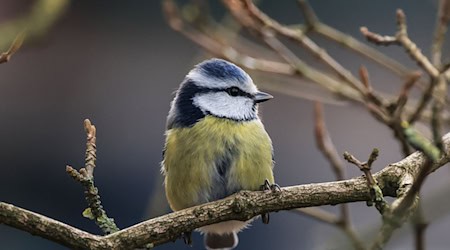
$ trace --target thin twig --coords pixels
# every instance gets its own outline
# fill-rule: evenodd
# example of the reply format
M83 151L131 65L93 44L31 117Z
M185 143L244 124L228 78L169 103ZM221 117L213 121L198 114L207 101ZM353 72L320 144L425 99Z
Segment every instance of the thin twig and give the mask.
M402 116L404 108L408 99L409 93L411 89L414 85L420 78L422 74L418 71L417 71L410 74L405 82L402 87L395 104L395 109L393 112L393 120L398 120L398 121L402 120Z
M397 44L403 46L412 59L417 62L420 67L431 76L431 80L427 88L424 92L420 101L415 110L412 114L409 119L408 118L409 123L413 123L419 119L423 111L431 99L433 95L434 90L437 84L440 73L438 69L429 61L427 57L423 55L421 51L413 41L412 42L407 33L406 17L404 13L401 9L398 9L396 14L397 18L397 28L398 30L395 36L382 36L378 34L371 32L365 27L361 27L361 32L365 35L368 40L377 44L388 45L393 44Z
M339 156L326 127L321 103L315 102L314 110L315 122L315 133L316 143L319 149L325 157L328 160L337 180L343 180L345 177L345 170L344 165ZM348 204L342 204L340 208L341 208L341 215L338 221L333 224L342 229L347 235L352 242L354 249L361 250L365 249L361 239L357 235L355 231L353 230L351 220L349 214L349 209Z
M369 31L368 28L363 26L363 27L360 28L360 32L365 36L367 40L377 45L390 46L388 45L397 44L398 46L399 42L396 37L392 36L385 36Z
M418 250L425 250L425 233L427 228L429 224L425 218L422 205L422 200L420 200L417 208L413 216L412 217L412 225L414 230L415 240L415 249Z
M412 124L419 120L426 107L429 103L429 102L432 98L432 95L436 85L437 84L435 79L431 79L427 89L426 89L422 95L420 100L419 103L415 109L411 114L408 120L408 122Z
M272 29L273 31L290 39L291 39L307 49L313 55L318 58L326 65L335 72L338 76L346 81L353 88L362 94L361 82L357 78L353 76L351 72L346 69L327 53L326 50L320 47L313 41L304 34L299 30L290 29L289 27L282 25L275 20L271 18L264 13L256 6L255 6L251 0L241 0L243 6L251 16L261 23L264 27ZM228 7L233 4L238 5L232 1L224 0Z
M365 100L364 104L369 112L373 115L374 118L385 124L389 124L390 119L389 115L386 111L383 103L384 101L374 93L372 86L370 82L369 75L367 69L363 66L361 66L359 70L359 74L361 81L363 84L365 88L364 93Z
M344 176L344 165L340 158L338 153L330 137L324 121L322 106L319 102L315 102L314 108L315 126L315 135L316 143L318 147L327 160L328 160L337 180L343 180Z
M436 146L440 151L441 153L445 152L444 149L445 151L442 141L440 137L442 133L442 127L443 127L442 123L442 119L440 116L443 110L444 106L443 104L437 101L433 102L432 111L431 128L433 137L433 141ZM442 79L445 76L441 76Z
M411 152L409 144L408 139L405 135L404 130L402 124L404 120L403 118L404 108L406 104L410 90L420 77L421 76L420 72L413 72L408 78L402 87L402 88L395 103L393 103L393 109L391 112L391 119L388 125L389 125L394 132L395 137L397 138L401 145L402 151L404 156L408 156Z
M397 9L397 24L398 30L395 36L383 36L372 32L367 29L369 28L363 27L361 29L361 33L371 42L381 45L388 45L395 44L403 46L406 51L414 61L416 61L421 68L425 70L432 78L436 78L439 74L439 72L431 63L426 56L423 55L421 51L413 41L409 37L407 33L406 17L404 13L401 9Z
M367 184L370 190L370 194L373 199L367 205L371 206L373 202L378 211L382 214L389 208L389 206L383 197L384 196L381 189L371 173L371 166L378 156L378 149L374 148L371 153L367 162L363 162L359 161L356 157L347 152L344 153L344 158L350 163L358 167L364 174L367 181Z
M6 49L10 42L12 40L20 33L26 31L26 41L32 41L44 37L45 35L57 22L63 15L70 5L71 1L69 0L60 0L56 1L52 0L38 0L31 2L33 3L27 7L28 12L23 15L17 15L18 17L7 21L3 21L0 27L0 34L2 39L0 39L0 50Z
M439 6L438 13L437 17L431 50L432 60L433 64L436 68L441 69L442 67L442 47L444 43L445 35L447 31L448 25L450 18L450 0L439 0Z
M279 74L290 75L295 74L295 69L288 64L249 56L229 46L226 46L215 40L205 34L186 25L184 20L183 20L175 3L171 0L163 0L163 10L170 26L175 30L181 33L211 53L227 59L249 69Z
M333 143L326 127L321 103L315 102L314 108L315 126L315 137L317 146L324 156L328 161L336 177L336 180L342 180L345 178L344 169L344 165L340 158L338 153ZM341 207L341 220L343 224L350 225L348 207L345 203Z
M431 126L433 134L433 140L435 144L440 151L444 153L444 148L441 139L443 123L443 119L441 114L443 113L446 103L447 94L448 90L448 83L446 78L444 74L440 74L437 80L437 83L435 91L435 97L432 104L432 113Z
M364 65L359 68L359 76L365 88L363 92L366 100L367 101L374 104L380 108L381 110L384 104L384 100L374 92L372 85L370 81L369 74L367 69Z
M163 0L163 9L170 25L174 30L178 31L194 42L199 45L212 54L224 58L248 69L291 76L302 76L318 84L322 87L333 93L347 98L354 101L361 102L362 100L359 94L344 83L314 68L307 65L292 65L281 62L252 57L248 55L243 51L239 51L232 47L226 44L222 44L218 41L213 39L207 34L201 32L185 24L185 20L183 20L175 3L171 0ZM239 21L245 22L244 19ZM241 14L239 17L243 17Z
M119 231L119 229L112 218L108 217L105 210L103 208L99 194L98 189L94 184L94 171L96 159L96 128L87 118L84 122L84 127L87 137L85 160L85 167L80 169L79 171L70 166L66 166L66 171L70 176L84 187L85 191L85 198L88 204L88 208L83 211L83 216L93 220L100 227L104 234L110 234Z
M8 50L7 51L0 54L0 64L8 62L13 54L14 54L19 50L22 45L25 38L25 34L26 33L22 32L20 33L19 33L11 44Z
M292 212L307 216L321 222L331 225L335 226L340 223L341 219L336 216L336 215L318 207L307 207L303 208L299 208L291 210L291 212Z
M400 9L398 9L396 15L397 13L397 19L398 31L396 35L398 41L405 49L414 61L416 61L433 79L439 76L439 72L428 59L425 55L423 55L421 51L417 46L409 37L407 33L406 18L404 12Z
M91 178L93 179L93 175L94 169L96 165L96 127L91 123L89 119L85 119L84 122L84 128L87 136L86 141L85 164L85 168L87 173L86 177Z
M382 53L363 43L349 35L342 32L320 21L314 11L308 3L308 1L302 0L297 0L298 4L304 15L307 26L304 32L312 31L322 36L343 46L348 49L360 54L361 55L370 59L382 66L398 75L403 76L407 75L411 72L407 67Z

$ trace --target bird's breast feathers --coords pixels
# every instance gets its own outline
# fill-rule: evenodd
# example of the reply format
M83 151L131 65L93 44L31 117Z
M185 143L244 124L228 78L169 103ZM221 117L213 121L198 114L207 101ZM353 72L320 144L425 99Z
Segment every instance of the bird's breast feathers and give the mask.
M249 121L239 122L228 119L214 117L207 115L191 127L173 128L167 131L163 168L167 196L172 209L176 210L223 198L240 190L257 190L263 184L266 179L273 184L272 161L272 143L260 120L256 119Z

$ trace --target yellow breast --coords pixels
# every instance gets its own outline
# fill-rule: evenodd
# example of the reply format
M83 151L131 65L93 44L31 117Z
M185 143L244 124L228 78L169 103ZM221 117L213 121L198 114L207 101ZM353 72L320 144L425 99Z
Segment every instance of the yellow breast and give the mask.
M274 182L272 170L273 165L272 158L272 145L269 137L259 119L243 122L237 122L232 120L207 116L191 127L183 128L174 128L167 131L165 153L163 163L163 170L165 174L165 181L166 195L173 211L211 201L220 191L231 192L242 189L247 190L258 190L267 178L270 183ZM222 181L220 174L222 170L217 169L223 160L226 164L226 175Z

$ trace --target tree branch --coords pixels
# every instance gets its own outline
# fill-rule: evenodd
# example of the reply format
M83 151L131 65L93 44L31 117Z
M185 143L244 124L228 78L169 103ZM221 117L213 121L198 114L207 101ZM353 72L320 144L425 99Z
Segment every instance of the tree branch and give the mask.
M282 188L282 192L243 191L224 199L175 212L146 221L106 236L99 236L88 233L41 215L14 206L3 202L0 203L0 223L49 239L71 248L104 249L130 249L140 247L150 243L154 246L175 240L182 233L203 226L229 220L247 220L263 213L306 207L328 205L371 200L370 194L365 178L360 177L347 180L323 183L308 184ZM382 190L384 195L395 197L401 188L412 184L426 165L426 158L422 152L416 152L399 162L391 164L373 176ZM450 159L447 154L435 163L427 173L434 171L448 162ZM443 138L446 148L450 148L450 133Z

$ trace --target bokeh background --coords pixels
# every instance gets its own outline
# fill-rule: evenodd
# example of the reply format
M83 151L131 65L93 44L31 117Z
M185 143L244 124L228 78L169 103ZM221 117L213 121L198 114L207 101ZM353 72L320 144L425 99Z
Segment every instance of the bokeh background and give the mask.
M181 35L171 30L165 22L159 1L72 1L62 17L44 36L25 46L9 62L0 66L0 200L40 213L93 233L100 233L94 223L80 216L85 206L82 188L65 173L66 163L81 168L84 160L85 136L81 122L89 117L97 127L98 160L95 176L105 208L122 229L142 221L150 216L169 212L165 200L151 199L162 185L159 167L164 139L165 119L173 93L184 76L203 54L201 49ZM276 181L282 186L335 180L327 162L316 149L313 135L312 102L274 92L275 99L263 104L262 111L265 125L274 142L276 166ZM358 0L346 1L319 0L311 2L313 7L324 22L360 39L359 27L363 25L385 34L393 34L395 30L395 10L401 6L407 15L410 35L428 55L435 19L437 1L362 1ZM339 230L306 217L287 212L273 213L269 226L256 221L251 228L241 233L239 249L336 249L348 241ZM339 152L349 151L363 160L375 146L382 152L375 166L376 170L402 158L397 142L393 140L390 130L377 122L363 108L344 105L326 105L325 111L328 128ZM448 235L450 227L449 169L443 168L427 180L423 193L427 202L424 207L426 216L432 223L426 235L428 249L446 249L450 243ZM349 54L347 50L318 39L332 55L355 73L362 63L368 66L374 86L387 91L399 91L401 80L363 58ZM65 247L0 224L0 249L63 249ZM351 216L358 232L371 238L380 221L378 212L362 203L351 204ZM294 24L303 21L295 1L261 1L261 8L282 23ZM1 0L0 5L0 24L27 14L34 1ZM412 249L413 241L409 224L395 234L387 249ZM416 67L400 47L378 48L410 67ZM191 249L178 241L155 248L160 249ZM202 238L195 233L193 249L202 249ZM347 172L348 177L361 175L359 171L349 165ZM224 9L216 2L213 7L217 16L223 15ZM448 59L449 46L445 46L444 59ZM330 211L338 211L337 207L325 207Z

